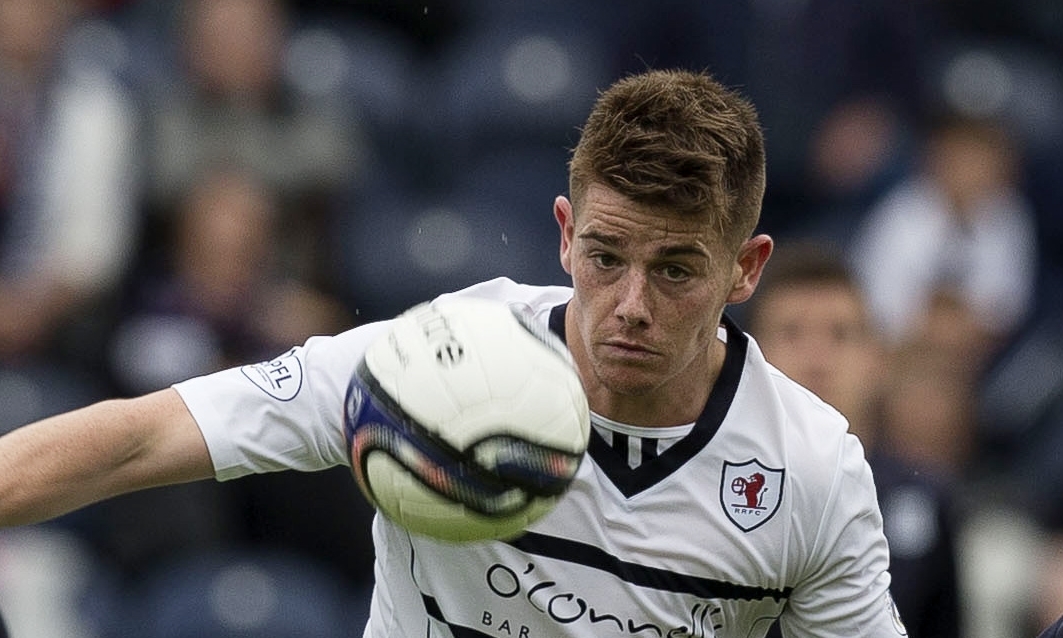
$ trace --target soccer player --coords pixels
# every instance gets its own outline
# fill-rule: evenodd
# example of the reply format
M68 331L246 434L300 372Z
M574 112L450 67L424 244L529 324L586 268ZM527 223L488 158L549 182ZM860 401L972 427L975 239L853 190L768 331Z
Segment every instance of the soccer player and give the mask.
M828 245L809 240L777 249L750 303L744 307L745 325L771 363L841 411L850 422L850 431L860 438L875 476L875 483L891 553L892 591L911 638L952 638L960 636L959 590L956 561L956 530L948 488L933 479L931 471L891 451L884 437L880 403L888 385L885 374L888 352L872 323L862 290L841 254Z
M622 79L598 97L571 158L569 197L557 196L552 209L560 230L560 260L573 286L534 287L499 278L451 294L492 298L523 308L566 340L594 412L591 447L571 487L554 510L515 540L452 544L415 536L379 515L374 522L377 578L366 637L481 636L762 636L777 618L786 636L897 636L905 633L889 592L888 551L870 469L841 415L770 366L754 343L723 311L751 297L774 246L769 235L755 233L765 185L764 140L753 105L703 73L650 71ZM226 370L138 398L104 402L22 428L0 439L0 526L38 521L121 492L177 481L234 479L254 472L319 469L349 463L342 419L344 393L361 354L387 324L377 322L330 337L314 337L272 361Z

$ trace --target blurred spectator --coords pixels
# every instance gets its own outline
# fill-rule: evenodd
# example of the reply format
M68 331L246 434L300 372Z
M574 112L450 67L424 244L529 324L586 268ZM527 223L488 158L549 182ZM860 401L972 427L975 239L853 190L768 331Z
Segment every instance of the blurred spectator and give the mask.
M277 246L284 233L278 211L279 201L268 186L244 172L234 169L204 174L189 190L174 212L172 234L165 243L165 259L139 273L110 350L112 367L121 390L137 394L164 387L177 379L243 363L264 360L280 354L280 350L316 334L330 334L350 327L351 319L337 300L285 272Z
M924 70L947 35L938 4L929 1L897 2L890 0L865 0L857 3L846 0L768 0L760 2L732 3L747 7L749 23L731 46L745 55L744 72L736 78L760 109L769 156L763 225L775 234L800 233L807 220L810 181L808 159L818 128L834 109L862 95L886 100L900 121L910 121L923 110L927 99ZM710 15L721 2L708 2ZM836 154L857 149L843 148L832 149ZM862 144L875 143L871 137L858 140Z
M909 342L892 353L884 402L885 443L907 458L914 460L927 471L960 480L965 474L972 455L975 435L973 409L977 377L962 358L947 346L930 338Z
M994 122L963 117L942 119L928 134L921 163L870 210L855 238L848 254L867 293L873 320L894 345L928 331L933 312L969 313L971 332L955 337L970 347L968 354L983 358L1016 330L1032 307L1037 277L1037 233L1033 213L1018 180L1019 150L1008 132Z
M173 57L155 73L141 71L148 82L144 115L145 178L141 194L146 226L135 276L128 279L120 319L108 343L107 367L120 393L139 393L164 386L184 376L275 357L314 334L340 332L354 321L342 299L333 294L335 257L327 228L364 173L367 149L361 137L354 103L342 89L342 69L331 68L334 58L324 55L314 70L323 77L293 76L291 72L328 43L319 37L300 41L302 63L292 66L293 18L280 0L188 0L175 7L172 40L155 41L153 54L172 45ZM180 584L166 575L171 565L215 561L221 550L252 557L258 552L287 556L330 579L336 575L355 592L371 579L370 509L344 467L330 472L256 477L252 480L166 487L164 496L126 495L89 509L74 523L122 582L135 591L142 582ZM193 605L208 602L186 587L181 600ZM318 498L321 493L340 496L341 505Z
M301 70L323 76L314 78L289 75L286 55L294 33L290 15L281 0L185 0L179 7L173 27L175 53L170 74L149 89L145 143L149 170L145 202L153 215L151 230L165 237L164 225L177 197L187 191L205 168L235 166L246 167L280 196L279 223L283 229L275 247L289 271L322 287L331 286L332 257L324 240L330 215L335 214L339 196L354 186L368 160L369 151L359 127L356 102L341 90L342 69L332 68L332 59L322 54L317 68ZM148 250L156 246L149 235Z
M278 199L272 190L249 173L233 168L203 174L184 197L179 198L166 257L135 280L109 348L111 368L118 388L129 394L159 389L184 376L203 374L226 366L271 359L313 335L339 333L352 323L339 301L286 273L275 246L284 230L278 226ZM346 467L324 472L266 475L224 483L197 483L161 488L166 494L129 494L89 508L77 523L97 553L126 583L160 579L158 571L180 560L206 560L220 550L249 551L262 550L292 557L338 576L355 590L371 580L370 508L360 495Z
M135 212L135 106L110 45L120 40L115 31L77 0L0 0L0 434L47 415L87 404L108 394L98 363L119 283L128 271L138 228ZM88 638L91 632L72 609L84 572L77 540L62 532L62 520L0 537L0 601L9 633L20 638Z
M1028 596L1022 609L1029 614L1031 635L1063 614L1063 492L1059 489L1063 482L1063 373L1063 305L1058 284L1048 289L1043 310L1001 355L991 368L978 398L980 443L976 478L987 490L1000 494L993 503L1018 510L1036 523L1041 538L1029 574Z
M910 167L912 151L910 124L891 96L880 94L862 94L849 97L831 107L816 124L810 134L809 149L805 164L804 213L784 232L789 237L821 239L843 246L851 240L866 211L903 177Z
M74 372L75 363L90 368L109 297L128 267L137 228L134 207L134 108L128 93L106 61L95 58L97 37L106 37L107 27L89 22L80 2L73 0L0 0L0 433L60 409L77 407L98 395L94 378Z
M952 491L946 482L936 479L922 459L906 455L906 451L890 446L881 412L882 400L891 389L887 382L888 356L868 315L863 295L840 254L819 243L799 243L777 249L747 309L747 326L771 363L838 409L850 421L850 431L861 439L874 475L891 554L892 592L911 638L960 636L960 592L957 575L956 538L958 527ZM937 423L927 420L921 426L932 435Z
M108 608L113 601L110 583L104 572L99 571L90 551L78 536L55 525L39 525L17 530L6 530L0 537L0 605L8 634L0 626L0 638L10 635L16 638L97 638L96 612Z

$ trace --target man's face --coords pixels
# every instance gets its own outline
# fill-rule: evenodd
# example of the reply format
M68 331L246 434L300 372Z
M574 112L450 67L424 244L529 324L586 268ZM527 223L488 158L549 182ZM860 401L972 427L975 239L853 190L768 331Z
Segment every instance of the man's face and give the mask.
M690 218L637 204L600 184L590 186L576 215L561 197L555 205L555 214L562 228L561 261L572 278L574 291L567 325L578 333L567 336L595 409L611 406L614 418L621 418L616 402L665 405L670 401L687 404L706 391L724 352L716 333L724 305L742 295L736 291L746 279L733 254L724 250L712 226L703 218Z
M861 301L854 291L840 283L788 285L772 291L761 299L753 334L769 361L794 380L808 388L851 418L862 419L880 381L881 354L867 321Z

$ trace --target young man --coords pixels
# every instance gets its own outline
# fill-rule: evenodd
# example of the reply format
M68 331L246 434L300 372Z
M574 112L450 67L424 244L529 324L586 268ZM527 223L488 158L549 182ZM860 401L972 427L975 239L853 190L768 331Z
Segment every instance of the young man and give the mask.
M950 638L960 636L959 591L956 560L956 532L948 489L930 478L931 472L892 452L883 438L880 404L886 384L887 351L873 327L862 291L841 255L816 242L792 244L776 252L758 286L756 297L745 307L745 324L770 362L846 415L852 432L860 438L872 468L891 553L890 569L896 601L911 638Z
M757 347L723 313L727 305L748 300L773 249L771 237L755 233L764 187L764 144L755 111L746 101L701 73L652 71L621 80L601 95L584 128L570 165L570 196L554 200L562 264L572 278L572 287L533 287L496 279L453 294L494 298L524 308L566 340L580 373L595 417L590 450L570 490L554 510L513 542L445 543L411 535L379 515L374 524L378 576L366 636L522 636L759 636L778 618L787 636L895 636L904 634L890 597L887 548L869 469L842 416L767 365ZM197 378L139 399L105 402L18 430L0 441L0 524L13 525L46 518L113 494L165 483L288 469L313 470L348 463L342 420L344 394L359 357L385 324L371 324L331 337L313 338L274 361ZM255 384L254 372L283 364L294 376L282 391Z

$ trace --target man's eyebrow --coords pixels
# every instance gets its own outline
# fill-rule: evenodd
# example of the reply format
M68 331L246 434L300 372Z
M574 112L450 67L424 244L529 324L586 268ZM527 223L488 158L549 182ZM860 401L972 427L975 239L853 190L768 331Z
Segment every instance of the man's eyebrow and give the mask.
M689 244L676 244L674 245L664 246L657 250L656 256L660 258L689 256L702 257L711 257L711 253L699 245ZM629 242L626 236L615 234L605 233L600 231L588 229L579 234L579 238L600 243L606 246L617 248L624 248Z
M609 234L594 230L585 230L579 234L579 238L597 242L603 244L616 247L622 247L627 244L627 240L623 236L615 234Z
M676 245L664 247L657 251L657 257L679 257L684 256L707 257L711 257L710 253L701 247L694 245Z

